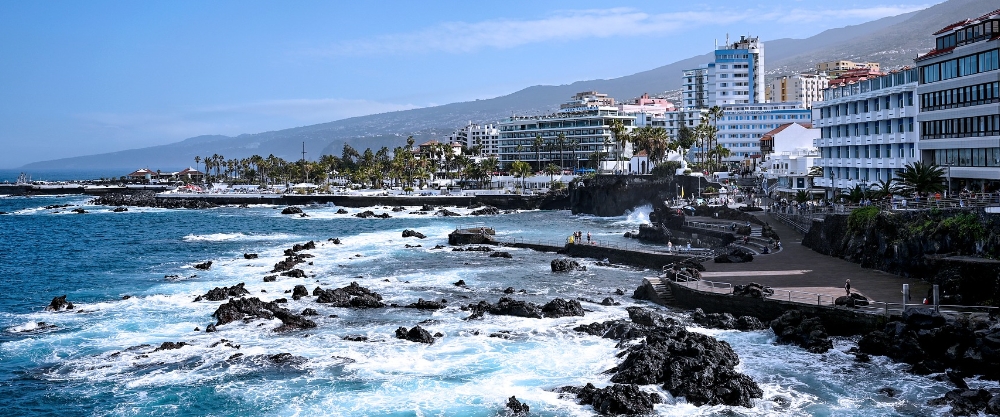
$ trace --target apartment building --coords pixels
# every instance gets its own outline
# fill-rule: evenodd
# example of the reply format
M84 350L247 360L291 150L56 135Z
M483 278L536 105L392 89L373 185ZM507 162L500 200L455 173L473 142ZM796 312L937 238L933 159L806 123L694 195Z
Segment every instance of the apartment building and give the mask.
M573 96L571 100L560 106L560 110L550 115L534 116L511 116L501 121L498 126L499 132L499 154L502 165L507 166L515 161L520 160L542 167L551 162L567 168L584 167L592 154L599 153L602 160L613 161L624 149L626 158L631 157L631 147L626 145L623 149L615 141L611 133L610 126L612 120L621 120L628 130L635 128L635 116L625 115L614 104L614 99L595 92L584 92ZM536 150L535 141L536 137L542 137L542 144ZM559 138L560 133L564 135L564 140L560 143Z
M761 157L760 141L764 135L782 125L790 123L809 123L811 119L811 112L799 103L758 103L752 104L722 106L723 116L717 122L717 143L729 149L730 157L723 158L723 162L736 162L749 163ZM702 150L696 149L696 153Z
M817 73L825 73L829 76L835 78L840 76L849 71L862 69L869 70L876 72L880 72L880 64L875 62L855 62L847 60L840 60L836 61L822 62L817 64L816 69Z
M470 121L467 125L456 130L447 137L447 142L455 143L459 143L468 149L473 150L479 147L480 152L474 156L499 155L499 130L495 124L486 124L482 125L476 124Z
M848 84L833 86L823 91L823 101L816 103L812 110L814 127L820 129L820 138L815 141L820 157L815 164L823 168L823 175L814 179L814 186L826 188L826 197L834 198L839 190L851 189L857 186L869 187L874 183L895 177L895 171L921 159L917 151L920 129L916 121L918 110L915 96L918 82L918 69L911 68L893 72L887 75Z
M685 70L682 73L682 89L681 93L682 103L682 108L689 109L707 109L709 106L709 98L708 79L709 73L707 63L700 68Z
M715 48L713 61L707 65L708 75L707 79L708 87L708 106L723 105L761 103L766 101L763 68L763 44L758 37L751 37L741 36L740 40L731 44L727 41L726 45Z
M829 78L821 75L807 74L797 74L795 75L784 76L773 79L767 86L767 92L768 102L801 102L805 108L811 108L814 102L822 100L822 90L828 87L829 83Z
M918 89L920 112L917 117L920 127L919 145L923 160L946 167L950 190L1000 191L1000 81L1000 9L982 16L950 25L934 33L936 40L935 49L917 58L915 62L919 69L919 84Z

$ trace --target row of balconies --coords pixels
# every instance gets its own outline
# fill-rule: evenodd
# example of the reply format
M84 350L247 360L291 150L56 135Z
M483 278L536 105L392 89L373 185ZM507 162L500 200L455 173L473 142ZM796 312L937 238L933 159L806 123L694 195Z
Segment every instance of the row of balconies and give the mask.
M898 132L890 134L883 134L854 137L826 138L815 139L814 143L816 147L849 146L881 144L918 143L918 137L916 132Z
M827 117L814 120L815 127L824 127L842 124L861 123L865 122L899 118L904 117L915 117L917 113L917 106L906 106L902 108L884 109L879 111Z
M896 157L892 158L872 158L868 159L852 158L819 158L814 161L814 166L834 168L870 168L899 169L904 167L909 164L916 162L919 158L901 157L903 158Z

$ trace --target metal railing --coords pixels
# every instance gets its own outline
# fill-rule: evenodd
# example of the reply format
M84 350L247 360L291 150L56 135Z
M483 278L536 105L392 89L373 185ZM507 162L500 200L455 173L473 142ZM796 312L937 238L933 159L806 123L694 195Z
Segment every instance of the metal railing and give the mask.
M986 306L942 305L935 306L919 303L896 303L868 300L868 304L853 307L857 311L873 314L880 314L888 316L894 314L900 314L910 308L927 307L934 308L942 313L965 314L985 314L996 315L1000 314L1000 307ZM830 307L836 307L836 300L839 296L794 290L780 289L764 286L763 288L772 292L769 296L765 294L765 299L777 300ZM700 280L682 271L675 271L675 277L669 277L665 274L661 274L658 278L662 280L666 279L692 289L699 291L718 293L725 288L731 295L734 285L730 283L714 281Z

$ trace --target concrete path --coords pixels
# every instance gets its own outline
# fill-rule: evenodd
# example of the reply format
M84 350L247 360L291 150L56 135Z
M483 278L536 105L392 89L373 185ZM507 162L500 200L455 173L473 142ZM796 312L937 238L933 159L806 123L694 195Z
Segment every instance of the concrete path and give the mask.
M892 303L902 303L902 284L910 284L911 298L909 303L920 303L930 287L928 283L915 279L904 278L880 271L862 268L857 264L833 257L817 253L801 245L802 236L791 228L761 212L757 217L771 225L781 238L782 250L772 254L755 256L753 262L740 264L720 264L709 261L704 264L707 270L703 277L708 280L743 285L753 282L779 289L827 294L838 296L846 294L844 286L846 280L851 279L852 290L859 292L873 300ZM703 218L706 222L719 221L718 219Z

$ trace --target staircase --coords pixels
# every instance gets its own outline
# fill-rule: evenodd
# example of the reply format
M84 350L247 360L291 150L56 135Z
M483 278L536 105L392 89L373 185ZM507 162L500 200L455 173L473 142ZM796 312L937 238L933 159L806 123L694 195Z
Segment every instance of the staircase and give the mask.
M668 305L672 305L674 302L674 298L670 286L666 285L660 277L656 279L651 279L650 281L654 289L664 304Z
M751 231L750 236L753 237L762 237L762 233L763 227L751 226Z

